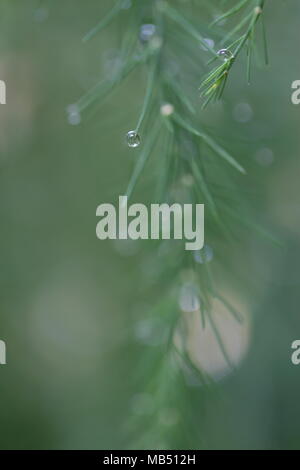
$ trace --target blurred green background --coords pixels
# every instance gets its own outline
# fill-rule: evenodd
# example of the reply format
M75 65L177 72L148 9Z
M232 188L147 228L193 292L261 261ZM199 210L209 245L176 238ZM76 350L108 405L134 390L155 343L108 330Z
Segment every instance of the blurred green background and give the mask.
M65 110L109 70L127 20L112 25L88 44L83 44L81 38L109 8L111 0L15 1L1 1L0 79L7 83L7 104L0 106L0 171L1 257L0 337L7 343L7 365L0 368L0 449L113 449L134 446L125 430L132 413L132 400L140 391L133 377L144 345L126 342L128 330L146 305L156 302L156 292L144 293L143 273L148 271L143 245L125 246L95 239L96 207L103 202L111 202L125 190L132 166L132 154L125 144L124 136L135 124L142 103L144 88L140 73L134 73L113 96L106 100L95 113L88 114L77 127L68 123ZM207 120L216 133L224 136L241 160L249 159L253 168L252 184L264 189L258 196L261 218L284 241L284 249L278 249L252 236L245 244L245 256L238 255L231 260L237 278L245 279L244 287L253 319L249 351L237 371L218 383L218 397L200 389L193 417L203 437L199 444L191 440L191 445L201 448L300 448L300 368L291 364L291 342L300 338L299 293L300 173L298 128L300 108L291 104L291 82L300 78L298 39L300 4L295 0L282 2L269 2L266 15L271 65L254 69L251 87L246 84L244 64L240 64L232 75L224 107L207 111ZM139 192L147 198L149 183L146 179ZM178 438L177 447L186 445L186 440ZM202 17L200 4L193 14Z

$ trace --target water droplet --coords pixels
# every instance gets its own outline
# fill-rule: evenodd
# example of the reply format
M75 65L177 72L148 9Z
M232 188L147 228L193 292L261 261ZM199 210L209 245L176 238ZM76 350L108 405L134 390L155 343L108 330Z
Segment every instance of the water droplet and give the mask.
M147 42L154 37L154 36L156 32L156 26L153 24L145 24L141 26L139 35L141 42Z
M186 284L181 287L179 297L179 303L180 307L183 312L191 313L199 310L200 308L200 302L199 298L196 293L195 287L190 284Z
M140 145L141 141L139 134L135 131L129 131L127 134L127 142L128 146L132 148L136 148Z
M230 60L234 58L234 56L230 50L228 49L222 49L217 52L217 53L219 57L226 61Z
M213 258L213 250L210 246L206 245L200 250L195 252L194 257L195 261L200 264L204 264L210 262Z
M81 121L81 117L79 108L78 107L76 104L72 104L67 107L68 120L69 124L74 125L79 125Z

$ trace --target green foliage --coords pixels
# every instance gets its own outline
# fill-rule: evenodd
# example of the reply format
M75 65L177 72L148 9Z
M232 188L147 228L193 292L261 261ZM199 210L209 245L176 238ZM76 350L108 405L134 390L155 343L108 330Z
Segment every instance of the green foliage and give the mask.
M243 49L247 52L247 75L249 81L252 56L256 41L257 24L263 17L264 0L241 0L233 2L222 2L224 9L208 26L214 4L219 2L206 2L207 21L202 25L195 25L176 2L133 0L128 12L128 26L120 46L120 65L117 71L106 80L102 81L78 101L77 106L81 112L108 96L137 66L145 69L148 75L144 101L134 132L142 134L142 149L137 157L126 194L130 198L159 142L160 157L157 161L157 186L154 192L161 202L185 202L204 203L206 207L206 237L214 247L224 237L230 245L237 227L243 226L240 213L247 222L247 227L254 229L246 208L248 201L240 191L241 179L246 178L246 162L235 156L217 140L215 130L206 130L205 114L199 112L188 91L185 82L187 75L196 81L202 78L201 88L204 99L204 106L221 98L232 68ZM179 410L176 404L185 402L177 399L188 395L189 389L185 379L187 374L196 376L198 381L207 385L211 383L205 371L198 369L193 362L186 347L185 321L178 303L178 293L185 282L193 288L192 296L199 300L199 312L203 328L208 324L214 333L221 351L231 368L232 364L212 315L212 299L218 299L239 322L242 317L220 292L208 262L196 263L192 255L184 251L182 246L170 242L166 255L160 258L160 275L157 282L160 286L157 305L149 314L152 322L162 322L162 326L168 333L162 347L155 351L149 347L143 357L143 368L147 362L147 378L143 377L143 390L155 397L155 405L149 416L147 428L149 434L143 435L140 446L158 446L159 439L171 446L176 446L176 436L157 435L155 442L148 437L156 434L159 413L170 405L170 393L172 405L181 415L181 423L191 411L192 403ZM84 38L84 43L93 38L106 26L124 12L124 1L118 1L111 10ZM145 40L141 40L140 31L145 19L155 26L155 33ZM208 60L208 63L221 62L203 78L203 70ZM217 51L206 38L209 33L223 49ZM234 22L228 31L221 30L219 25L225 21ZM183 200L174 195L174 186L184 192ZM139 425L133 420L129 430L134 434ZM174 340L175 334L179 334L182 341L179 347ZM267 58L265 35L263 27L263 40L266 62ZM199 429L194 429L194 438L199 443ZM217 183L221 184L227 198L221 195ZM172 69L173 57L176 57L177 71ZM191 421L185 420L187 427L192 426ZM190 61L186 61L186 50L190 56ZM231 7L225 8L225 3L231 3Z
M250 78L251 62L255 45L255 37L257 21L261 20L262 24L263 41L265 60L268 64L268 56L266 38L263 17L263 9L265 5L265 0L241 0L225 13L218 17L212 22L211 27L232 17L238 16L236 23L233 27L224 37L221 42L222 46L225 47L224 51L229 51L229 57L224 59L224 63L213 70L208 75L201 84L202 94L206 99L204 103L204 107L212 100L216 100L220 99L223 93L229 73L236 60L243 49L246 45L247 51L247 78L250 83Z

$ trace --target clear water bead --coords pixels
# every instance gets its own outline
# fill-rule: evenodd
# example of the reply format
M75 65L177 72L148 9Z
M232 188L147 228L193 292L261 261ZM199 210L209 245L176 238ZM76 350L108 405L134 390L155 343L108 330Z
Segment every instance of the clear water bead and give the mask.
M221 58L225 61L227 61L234 58L234 56L230 50L228 49L220 49L217 53L220 58Z
M129 131L127 134L126 139L127 137L127 142L128 146L132 148L136 148L140 145L141 141L139 134L135 131Z
M142 42L147 42L154 37L154 36L156 32L156 26L153 24L145 24L141 26L140 31L139 37Z

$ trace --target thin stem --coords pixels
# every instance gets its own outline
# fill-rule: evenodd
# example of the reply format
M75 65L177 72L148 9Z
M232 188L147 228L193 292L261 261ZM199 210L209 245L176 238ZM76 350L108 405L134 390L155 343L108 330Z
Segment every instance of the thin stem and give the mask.
M146 92L142 109L141 114L139 118L138 123L135 129L136 132L138 133L142 124L144 120L151 100L152 94L154 87L156 70L157 62L155 62L152 66L150 72L149 71L148 82Z

